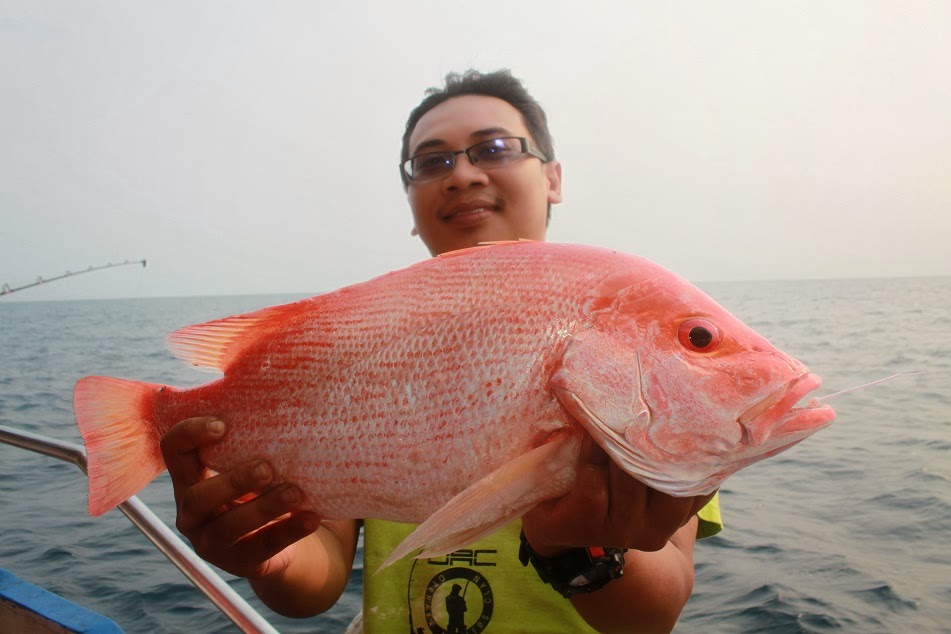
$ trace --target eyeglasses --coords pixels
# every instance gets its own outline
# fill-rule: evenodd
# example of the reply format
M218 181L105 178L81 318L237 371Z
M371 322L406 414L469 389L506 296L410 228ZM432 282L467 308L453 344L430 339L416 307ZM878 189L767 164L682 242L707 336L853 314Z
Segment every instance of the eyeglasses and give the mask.
M526 155L538 158L544 163L549 161L529 140L523 137L500 137L481 142L463 150L454 151L429 152L416 155L402 163L401 168L404 175L411 182L422 182L441 178L451 173L455 166L457 156L465 153L471 163L487 170L508 166L520 160Z

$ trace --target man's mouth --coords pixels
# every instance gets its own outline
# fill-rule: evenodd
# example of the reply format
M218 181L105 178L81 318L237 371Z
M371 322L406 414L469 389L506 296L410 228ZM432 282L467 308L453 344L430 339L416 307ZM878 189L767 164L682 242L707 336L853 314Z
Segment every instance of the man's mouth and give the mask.
M450 207L440 214L441 220L448 222L462 224L470 224L479 222L485 218L498 211L499 206L483 200L471 201L457 204Z
M492 209L485 207L480 207L472 209L456 211L451 213L444 218L449 219L461 216L476 215L486 213L493 211Z

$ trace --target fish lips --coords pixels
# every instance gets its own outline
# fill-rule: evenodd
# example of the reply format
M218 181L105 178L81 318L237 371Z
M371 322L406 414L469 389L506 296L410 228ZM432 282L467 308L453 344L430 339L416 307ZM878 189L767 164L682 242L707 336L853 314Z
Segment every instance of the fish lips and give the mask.
M768 443L770 449L787 446L798 442L830 424L835 418L835 412L830 406L820 403L814 399L802 407L794 407L804 396L821 385L821 378L811 373L807 372L788 382L746 410L736 419L743 429L745 444L758 449Z

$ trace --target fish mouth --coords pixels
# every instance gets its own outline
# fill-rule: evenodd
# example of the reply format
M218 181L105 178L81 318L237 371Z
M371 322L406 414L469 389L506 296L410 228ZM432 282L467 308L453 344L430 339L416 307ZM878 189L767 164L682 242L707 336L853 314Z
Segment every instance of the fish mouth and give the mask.
M749 408L737 419L744 432L744 439L749 446L759 447L769 440L771 445L780 446L787 446L800 441L831 423L835 417L835 411L827 405L819 403L817 399L811 399L804 407L794 407L804 396L821 385L821 378L809 372L795 378Z

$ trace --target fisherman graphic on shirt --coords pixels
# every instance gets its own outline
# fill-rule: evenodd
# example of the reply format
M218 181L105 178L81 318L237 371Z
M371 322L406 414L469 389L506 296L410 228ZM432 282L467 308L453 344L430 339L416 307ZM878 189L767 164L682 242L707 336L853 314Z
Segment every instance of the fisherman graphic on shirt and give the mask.
M461 586L457 584L453 584L450 594L445 598L446 611L449 617L446 632L449 634L465 634L466 630L464 619L464 614L467 609L465 598L460 595Z

